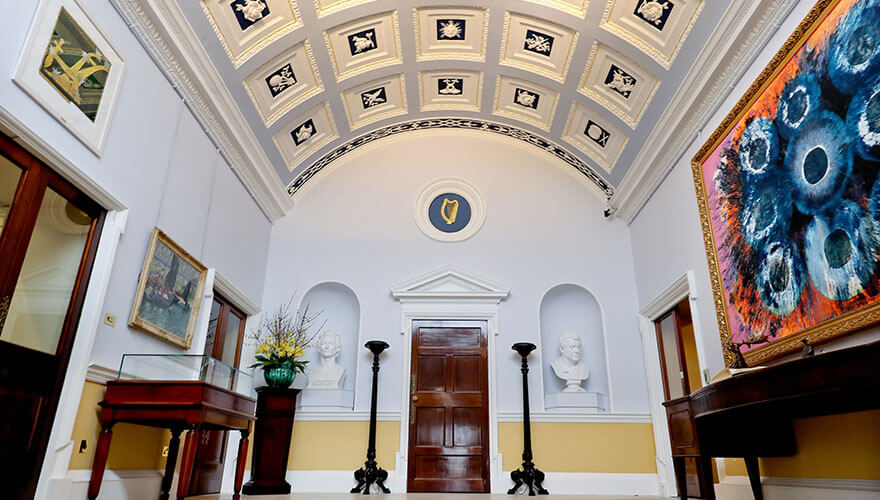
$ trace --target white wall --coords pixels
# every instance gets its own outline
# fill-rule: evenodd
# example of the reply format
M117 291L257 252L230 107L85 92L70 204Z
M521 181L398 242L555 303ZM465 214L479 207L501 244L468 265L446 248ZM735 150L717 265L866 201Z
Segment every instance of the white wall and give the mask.
M113 43L127 64L105 148L101 157L97 157L8 78L0 79L0 105L34 133L47 141L65 158L129 208L127 227L119 245L104 310L119 317L115 328L101 324L99 328L91 361L112 368L118 367L122 353L174 353L180 350L147 334L126 326L151 230L157 225L208 267L215 268L254 301L260 303L265 272L270 223L258 208L174 90L160 72L109 2L101 0L82 0L85 9ZM0 73L12 76L39 1L5 3L0 21L0 43L6 50L0 51Z
M485 133L457 131L432 131L428 134L410 133L376 142L344 157L331 167L333 173L312 181L311 189L300 197L293 212L273 225L263 309L271 308L297 290L301 293L314 283L334 281L347 285L358 295L362 313L360 346L369 339L381 339L391 343L380 372L379 410L398 411L401 399L403 359L399 304L390 296L390 287L449 264L510 287L510 297L500 304L500 334L497 341L498 412L521 412L521 390L518 357L509 347L518 340L540 344L540 302L547 290L561 283L576 283L594 292L605 317L613 409L619 412L647 412L647 396L636 314L635 279L627 227L621 222L604 219L602 201L572 176L573 169L561 166L537 149ZM481 191L488 209L483 227L467 241L449 243L432 240L417 229L412 208L422 189L437 178L461 177ZM531 371L532 408L542 409L542 369ZM360 347L359 377L362 382L370 381L368 351ZM356 396L355 410L367 410L370 391L361 390ZM531 357L533 364L542 361L542 351ZM548 361L556 358L556 352L547 353Z

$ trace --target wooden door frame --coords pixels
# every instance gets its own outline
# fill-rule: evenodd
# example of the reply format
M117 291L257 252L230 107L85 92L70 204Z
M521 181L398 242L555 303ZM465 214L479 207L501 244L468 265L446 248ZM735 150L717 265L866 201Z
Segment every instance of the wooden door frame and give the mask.
M395 458L395 474L393 479L394 491L406 492L409 448L409 398L410 384L409 375L412 371L412 329L414 320L478 320L487 321L486 346L488 356L489 384L489 483L492 493L503 493L507 491L502 485L501 456L498 452L498 406L495 373L495 355L499 321L498 300L494 304L438 303L418 303L404 304L401 313L401 332L405 352L399 354L403 357L400 415L400 447Z
M412 319L412 329L416 328L416 323L425 324L420 326L455 329L480 328L481 332L481 337L485 337L485 343L481 342L483 346L481 358L485 360L486 376L485 380L481 380L481 386L483 393L484 408L487 414L483 415L481 425L486 425L486 435L489 435L490 427L488 409L490 397L489 378L490 380L488 356L489 352L489 333L487 320L453 319ZM492 452L487 442L482 445L485 473L489 488L485 493L490 493L493 484L491 470L491 458ZM406 377L410 390L407 396L412 397L412 393L415 389L415 385L412 381L415 374L412 370L415 353L412 347L412 331L411 329L410 342L410 372ZM410 479L410 473L414 471L407 462L407 471L404 476L408 491ZM400 424L402 425L413 426L408 419ZM412 407L408 400L408 412ZM413 450L409 447L406 454ZM448 323L459 323L458 325Z
M686 298L690 300L690 307L699 366L701 374L707 367L698 311L699 298L694 271L687 271L672 283L639 311L639 321L650 404L650 409L655 445L660 496L673 497L677 495L677 490L666 411L662 404L665 399L664 385L656 327L654 321L663 316L671 309Z

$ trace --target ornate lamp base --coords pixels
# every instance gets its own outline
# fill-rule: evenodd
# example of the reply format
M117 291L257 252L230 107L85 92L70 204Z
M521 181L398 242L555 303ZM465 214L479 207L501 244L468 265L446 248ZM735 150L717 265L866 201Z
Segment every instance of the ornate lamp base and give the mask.
M531 462L527 461L522 464L522 469L513 470L510 474L511 478L514 482L514 486L508 490L508 494L515 494L520 487L524 485L528 487L528 496L535 496L535 492L540 495L548 495L549 491L545 489L542 485L545 478L545 474L534 466Z
M378 466L375 461L370 460L366 462L364 467L354 472L354 477L358 484L350 490L350 493L358 493L362 491L365 495L370 494L370 486L375 483L384 494L392 492L384 485L384 481L388 479L388 472Z

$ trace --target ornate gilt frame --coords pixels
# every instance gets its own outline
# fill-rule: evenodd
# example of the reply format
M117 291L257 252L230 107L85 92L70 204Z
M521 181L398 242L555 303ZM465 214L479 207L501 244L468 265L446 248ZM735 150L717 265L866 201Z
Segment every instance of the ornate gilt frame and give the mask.
M199 311L207 274L207 267L202 264L171 239L162 231L158 227L154 227L151 236L141 272L139 276L136 295L129 319L129 326L136 328L151 334L161 339L184 349L190 349ZM199 278L189 319L185 339L178 336L158 326L143 319L138 316L144 295L150 266L153 260L157 244L159 240L186 263L199 271Z
M720 268L715 250L716 246L710 220L708 201L702 178L702 166L782 70L785 65L803 45L819 25L842 0L819 0L713 133L694 157L691 164L701 222L703 239L708 262L710 278L722 345L726 345L730 339L730 333ZM822 343L880 321L880 301L826 320L793 334L743 353L747 364L753 366L798 350L804 347L800 340L805 339L812 344ZM725 349L724 354L725 360L730 366L735 360L735 354Z

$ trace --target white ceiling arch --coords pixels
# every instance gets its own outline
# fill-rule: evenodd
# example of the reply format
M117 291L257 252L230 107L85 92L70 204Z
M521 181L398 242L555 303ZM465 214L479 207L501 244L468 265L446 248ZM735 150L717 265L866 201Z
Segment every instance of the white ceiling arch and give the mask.
M452 4L418 0L112 0L176 87L271 220L293 208L291 198L325 165L373 138L424 126L470 128L509 135L547 150L579 171L607 196L610 208L636 213L640 206L629 207L628 199L642 204L670 166L652 161L671 152L652 146L686 117L674 117L692 109L701 112L693 126L702 127L714 95L703 95L736 78L751 47L758 46L792 0L483 0ZM670 107L688 96L688 109ZM717 75L705 70L722 68Z

